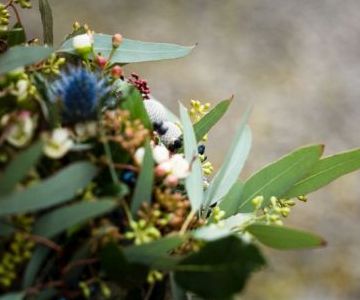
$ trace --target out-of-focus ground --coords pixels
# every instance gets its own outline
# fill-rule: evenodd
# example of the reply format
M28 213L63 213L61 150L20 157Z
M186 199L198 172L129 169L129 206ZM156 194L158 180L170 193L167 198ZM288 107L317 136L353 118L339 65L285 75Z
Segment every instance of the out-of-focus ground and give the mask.
M249 103L255 104L251 122L253 131L253 148L243 176L247 176L257 169L299 146L312 143L326 143L326 154L360 146L359 120L360 112L360 0L286 0L231 0L217 1L145 0L121 1L101 0L52 0L55 21L56 41L60 42L75 20L88 23L95 31L110 33L120 32L126 37L149 41L175 42L187 45L198 43L196 50L188 57L182 60L132 65L126 70L138 72L149 80L154 95L177 111L177 100L185 102L192 98L209 100L214 103L235 93L235 100L225 119L210 134L207 150L209 159L218 166L224 156L241 114ZM328 247L319 250L290 252L264 250L269 258L269 267L254 276L240 299L302 299L360 299L360 173L349 175L310 197L307 204L299 203L286 223L320 233L328 240ZM23 14L32 31L30 35L42 35L39 17L35 11Z

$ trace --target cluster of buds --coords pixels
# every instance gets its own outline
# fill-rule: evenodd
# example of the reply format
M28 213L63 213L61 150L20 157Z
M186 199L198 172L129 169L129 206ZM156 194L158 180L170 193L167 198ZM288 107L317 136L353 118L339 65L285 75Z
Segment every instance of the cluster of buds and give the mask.
M29 1L31 0L15 0L15 3L17 3L23 8L25 8L30 9L32 6L31 2Z
M147 277L147 281L149 284L153 284L157 282L162 281L164 277L163 273L159 272L161 271L154 270L150 270Z
M191 106L190 111L190 116L193 123L196 123L202 119L208 112L211 105L212 104L208 103L203 104L198 100L191 100L190 103ZM207 135L206 135L201 139L205 141L207 140Z
M11 82L9 90L10 90L10 94L16 97L19 102L22 102L35 95L37 91L36 87L31 82L27 74L24 73L24 69L20 68L11 72L9 76L8 76Z
M118 109L111 111L106 111L103 118L103 125L106 131L107 139L114 142L119 143L121 147L130 153L134 153L137 148L144 143L145 139L149 136L149 130L145 128L140 120L131 120L130 116L128 111L123 111Z
M119 233L119 228L113 224L107 219L101 219L100 222L99 226L93 228L92 232L91 233L92 235L98 242L95 248L99 245L103 246L110 242L115 242L119 240L122 236L120 232Z
M128 78L129 83L130 83L136 87L139 91L144 99L150 99L150 89L148 86L147 80L143 79L140 78L136 73L132 73L130 77L131 78Z
M226 214L226 212L222 210L221 210L219 206L216 206L212 211L212 217L215 224L217 224L221 225L221 222L224 218Z
M10 144L15 147L20 148L24 147L29 144L32 139L34 135L37 124L37 116L32 114L28 111L19 111L21 112L16 112L9 114L3 116L0 122L3 129L4 135L5 140Z
M139 245L153 241L160 238L161 234L159 230L153 225L149 223L144 220L139 220L138 222L134 221L130 221L130 231L125 232L125 238L130 240L134 240L134 245Z
M15 232L9 244L8 250L4 253L0 260L0 287L7 288L11 286L13 282L17 277L18 267L22 265L30 258L32 254L32 250L34 246L34 242L28 239L28 234L31 230L33 222L33 218L26 216L17 216L14 221L18 225L24 230Z
M5 5L5 4L0 3L0 31L5 31L9 28L8 27L10 15Z
M97 297L93 294L98 294L98 290L100 290L102 297L100 298L105 299L110 299L112 294L110 289L106 283L99 279L93 280L95 279L91 279L87 281L80 281L78 285L85 300L86 299L92 299L92 295L93 296ZM63 299L65 298L60 298Z
M41 66L41 70L44 74L53 75L59 75L61 66L65 64L66 61L64 57L58 57L55 53L51 54L51 55L48 60L44 62L45 63Z

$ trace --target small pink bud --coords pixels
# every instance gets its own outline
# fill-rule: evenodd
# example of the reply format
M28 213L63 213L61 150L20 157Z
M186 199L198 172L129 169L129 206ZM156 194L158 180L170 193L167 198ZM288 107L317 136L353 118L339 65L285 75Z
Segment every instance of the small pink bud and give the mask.
M171 166L169 162L165 162L160 164L155 168L155 175L159 177L160 177L164 176L170 172L171 168Z
M112 68L111 72L112 76L118 78L122 76L123 76L123 70L119 65L116 65Z
M168 175L165 179L164 181L165 185L166 185L170 187L176 187L178 184L178 178L176 176L172 175Z
M98 66L102 69L104 68L107 63L107 59L104 57L100 55L96 56L96 62Z
M119 33L117 33L113 35L112 40L112 44L114 48L118 48L122 42L123 40L123 38L121 34Z

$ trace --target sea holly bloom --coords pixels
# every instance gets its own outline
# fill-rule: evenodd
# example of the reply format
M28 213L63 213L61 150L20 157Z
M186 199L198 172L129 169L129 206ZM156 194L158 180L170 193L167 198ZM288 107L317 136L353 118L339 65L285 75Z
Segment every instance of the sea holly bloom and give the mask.
M26 146L30 142L34 135L37 123L37 116L31 116L31 113L28 111L21 111L13 118L9 115L4 116L1 121L3 127L7 127L5 136L5 140L10 144L15 147L20 148Z
M68 130L64 128L58 128L49 133L44 133L43 135L43 139L45 143L44 148L44 153L50 158L54 159L58 159L62 157L72 148L73 144L74 144L72 139L71 139L69 130Z
M93 36L90 34L87 33L85 34L78 35L73 38L73 46L77 53L83 56L86 56L92 52L93 42Z
M100 79L96 74L92 73L81 67L74 67L61 73L61 77L52 84L52 97L54 102L60 100L62 111L63 121L66 123L73 123L87 121L95 119L97 114L97 110L100 100L106 96L109 93L110 89L106 84L105 79Z

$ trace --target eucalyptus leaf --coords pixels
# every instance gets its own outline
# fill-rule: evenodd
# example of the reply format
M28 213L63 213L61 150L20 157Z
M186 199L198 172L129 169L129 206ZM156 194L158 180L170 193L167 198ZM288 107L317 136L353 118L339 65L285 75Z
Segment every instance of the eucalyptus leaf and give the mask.
M232 101L233 97L231 99L222 101L219 103L196 123L194 125L194 131L196 136L196 140L199 142L210 130L217 122L221 119L228 109Z
M355 149L355 150L339 153L332 156L326 157L318 161L313 167L310 173L303 179L298 182L287 192L286 191L285 197L290 198L307 194L317 190L344 175L357 170L360 169L360 149Z
M0 218L0 238L3 237L7 237L15 232L15 227L12 226L10 222L11 221L6 219Z
M45 261L46 258L50 252L50 249L41 245L38 245L33 252L31 258L28 263L26 267L25 272L23 276L22 286L23 288L27 288L33 285L36 279L38 272L39 272L42 265Z
M189 54L195 46L187 47L174 44L145 42L128 39L124 38L120 46L113 54L111 59L111 63L130 63L152 61L181 58ZM113 49L112 44L112 36L104 34L94 34L94 52L99 53L108 58ZM67 53L76 54L76 52L73 46L73 38L66 40L58 51Z
M37 142L19 154L13 159L11 160L9 164L0 178L0 195L3 195L13 191L17 183L21 181L36 164L40 158L42 154L42 148L43 146L41 142Z
M113 210L118 204L114 201L102 199L99 199L95 201L90 201L82 202L67 206L59 208L55 210L45 214L36 221L33 232L37 235L42 236L47 238L51 238L71 227L81 223L100 216Z
M299 249L312 248L326 245L326 243L321 237L311 233L303 231L282 226L275 225L257 224L252 224L245 229L262 243L270 247L282 250Z
M174 274L172 271L170 274L170 281L171 295L173 300L188 300L188 298L185 290L180 287L176 282L174 278Z
M25 292L14 292L12 293L8 293L1 296L0 295L0 300L20 300L24 299L25 295Z
M236 181L220 203L219 206L220 210L221 210L225 212L225 216L226 218L231 216L237 213L238 212L238 208L241 204L241 202L243 199L242 195L243 193L244 183L240 181Z
M154 176L154 161L152 155L152 151L149 143L147 142L145 146L145 152L142 164L141 171L138 178L135 189L132 199L131 204L131 211L134 217L143 202L150 203L151 201Z
M44 43L50 45L54 44L53 43L53 17L51 7L48 1L49 0L39 0L39 9L41 17L42 22L43 30Z
M0 55L0 74L4 74L13 70L17 68L25 66L36 63L47 58L53 51L53 49L49 47L37 46L14 46L9 49L4 53Z
M286 193L294 184L307 175L318 161L323 152L323 145L314 145L298 149L285 156L277 161L268 165L250 177L245 183L241 203L238 209L239 212L249 212L253 210L253 206L251 200L258 196L263 196L265 200L263 204L265 207L268 203L271 196L279 197L283 197Z
M203 199L203 188L202 169L200 161L198 155L198 149L196 140L191 121L187 111L185 107L180 103L180 115L183 128L184 150L185 158L188 162L192 162L190 174L187 177L185 183L186 188L191 205L193 211L198 211L202 205Z
M95 166L88 162L76 162L58 172L49 178L22 191L13 193L0 197L0 215L6 215L27 213L42 209L63 203L70 200L82 189L86 187L96 174L97 170Z
M220 200L226 195L237 180L241 172L250 151L251 145L251 133L250 128L246 125L250 112L249 108L245 113L243 118L237 131L234 139L230 148L220 169L210 183L209 187L206 193L206 206L215 203Z
M7 42L9 47L13 47L13 46L21 44L25 42L26 42L26 35L24 29L21 24L17 23L13 26L13 28L12 29L7 32L6 31L7 37Z
M175 273L175 280L182 288L193 292L199 296L208 299L222 299L232 295L241 291L252 272L263 266L265 262L259 250L253 245L245 243L240 239L234 236L231 236L212 242L207 243L201 250L188 256L180 262Z

